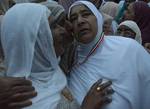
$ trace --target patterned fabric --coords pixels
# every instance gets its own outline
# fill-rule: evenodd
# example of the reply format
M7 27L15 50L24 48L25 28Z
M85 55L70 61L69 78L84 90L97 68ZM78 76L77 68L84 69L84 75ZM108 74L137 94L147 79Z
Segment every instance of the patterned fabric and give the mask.
M59 5L60 3L65 9L67 13L69 9L69 8L73 2L78 1L76 0L58 0Z

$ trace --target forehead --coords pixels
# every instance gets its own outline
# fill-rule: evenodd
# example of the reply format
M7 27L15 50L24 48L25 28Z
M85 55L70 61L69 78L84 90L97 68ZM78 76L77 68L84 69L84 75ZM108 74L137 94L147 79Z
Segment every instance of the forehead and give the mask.
M121 29L126 29L124 30L129 29L131 29L129 27L125 25L122 25L118 28Z
M129 27L125 25L121 25L118 29L124 31L129 31L133 32L133 30Z
M82 5L77 5L73 7L72 7L70 15L80 13L86 11L92 12L89 10L90 9L85 6L86 5L80 4Z

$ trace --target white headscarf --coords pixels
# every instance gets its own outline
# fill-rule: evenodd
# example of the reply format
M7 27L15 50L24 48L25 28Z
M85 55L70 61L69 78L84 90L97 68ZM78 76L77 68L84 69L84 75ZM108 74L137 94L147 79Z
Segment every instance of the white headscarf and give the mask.
M114 18L115 18L115 17L117 13L118 8L118 4L114 2L106 2L101 8L101 12L105 12L104 13L109 15Z
M39 0L37 0L14 0L16 4L17 3L24 3L35 2ZM55 1L53 0L44 0L47 1Z
M100 46L96 49L94 53L89 57L85 63L78 65L77 64L73 67L69 77L68 78L68 85L73 95L77 100L80 104L81 104L86 94L89 90L92 85L98 80L100 79L111 80L112 82L112 87L115 91L115 92L112 96L112 102L104 107L103 109L148 109L150 106L150 92L149 94L150 86L150 56L144 48L134 40L127 38L112 36L107 36L109 37L104 37L104 39ZM88 2L79 2L86 5L91 10L93 9ZM84 57L85 56L79 55L78 56L77 61L80 62ZM81 54L85 50L81 50L79 53ZM93 12L97 14L97 11Z
M63 7L64 6L59 5L58 2L54 1L47 1L45 2L41 2L41 4L45 6L50 10L51 10L51 15L53 16L54 20L58 19L59 16L65 11Z
M4 51L5 57L5 62L7 69L6 75L8 76L17 77L25 77L30 80L32 81L32 83L36 90L38 94L38 96L33 99L33 103L32 106L25 108L28 109L55 109L58 102L59 102L60 98L60 94L61 90L65 87L66 83L66 79L64 75L59 67L57 58L54 50L52 34L49 26L48 17L49 17L51 13L50 12L46 7L39 4L29 3L21 3L23 4L18 4L11 8L6 14L3 19L2 26L2 43Z
M130 20L126 20L128 21L125 21L121 23L120 23L118 28L123 25L127 26L129 28L134 32L136 33L135 40L141 44L142 44L141 32L137 24L136 23L136 22Z
M80 46L78 47L79 51L79 53L78 51L79 55L81 55L86 56L92 48L98 41L102 35L103 29L103 25L102 27L103 23L103 18L101 14L97 9L94 4L90 3L92 2L84 1L78 1L74 3L73 3L69 9L68 17L70 20L70 16L71 12L70 14L72 8L77 5L83 5L83 4L89 8L91 9L92 13L96 16L97 20L97 24L98 28L97 34L94 39L93 41L92 41L88 44L79 43ZM83 52L80 52L81 51Z

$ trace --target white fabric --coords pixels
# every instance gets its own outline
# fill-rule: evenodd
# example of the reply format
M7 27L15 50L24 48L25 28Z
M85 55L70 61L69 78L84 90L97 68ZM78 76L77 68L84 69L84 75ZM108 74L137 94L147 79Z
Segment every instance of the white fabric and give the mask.
M39 0L13 0L17 3L24 3L35 2ZM47 1L54 1L52 0L44 0Z
M79 103L81 104L86 94L90 88L96 81L100 79L111 80L112 82L112 87L115 91L115 92L112 96L112 102L102 109L149 109L150 105L149 100L150 102L150 92L149 94L150 86L150 56L144 48L134 40L127 38L112 36L108 36L106 37L105 37L103 42L101 46L92 54L84 64L74 66L68 78L69 87L72 93ZM85 55L78 55L78 59L77 61L79 62L85 58ZM88 3L86 6L88 7ZM84 52L84 48L82 51Z
M51 15L52 15L54 20L57 20L60 15L65 11L63 7L64 6L59 5L58 2L54 1L48 1L44 2L41 2L41 4L45 6L51 11Z
M95 39L88 44L84 44L80 42L81 43L77 43L81 46L78 46L80 50L78 51L82 51L83 48L84 52L81 52L78 54L82 53L80 54L85 54L89 53L91 49L93 46L94 45L97 43L100 38L103 31L103 25L102 27L103 22L103 18L99 11L100 10L96 10L98 9L90 2L86 1L78 1L74 3L73 3L69 9L68 17L70 20L70 15L71 13L70 12L72 7L76 6L77 5L86 4L84 5L88 4L88 8L89 7L93 10L91 10L96 17L98 18L97 21L98 22L100 23L97 23L98 25L97 24L98 28L99 28L96 36Z
M48 18L50 16L50 12L46 7L39 4L29 3L21 3L23 4L18 4L11 8L6 14L3 19L2 26L2 43L4 50L5 58L5 62L7 69L7 76L18 77L25 77L30 80L32 81L32 83L36 90L38 94L38 96L33 99L33 105L25 109L55 109L58 102L59 102L60 98L60 94L61 90L65 87L66 83L66 79L64 75L59 67L53 45L53 40L51 32L49 25Z
M135 40L141 44L142 44L141 32L137 24L136 23L136 22L130 20L126 20L128 21L125 21L118 25L120 26L118 28L123 25L124 25L131 29L132 31L136 33Z
M150 1L148 4L150 8Z

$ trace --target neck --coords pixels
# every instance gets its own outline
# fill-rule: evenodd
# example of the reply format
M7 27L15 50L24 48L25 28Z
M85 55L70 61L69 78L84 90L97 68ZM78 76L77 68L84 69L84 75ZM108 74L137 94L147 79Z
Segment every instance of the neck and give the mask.
M85 44L78 42L78 48L77 51L78 49L78 54L83 56L87 56L96 43L97 43L102 35L101 33L99 34L97 34L93 41L87 44Z

